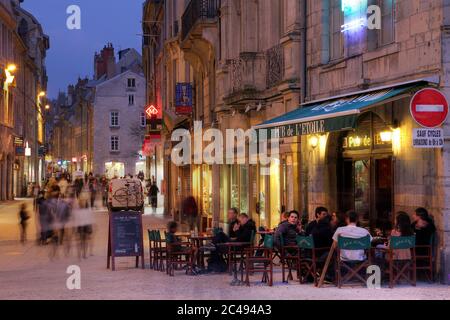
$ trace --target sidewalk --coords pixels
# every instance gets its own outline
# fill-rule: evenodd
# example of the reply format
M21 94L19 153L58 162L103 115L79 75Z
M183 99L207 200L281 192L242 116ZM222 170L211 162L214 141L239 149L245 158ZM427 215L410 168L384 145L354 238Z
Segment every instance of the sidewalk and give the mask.
M446 286L419 283L418 287L400 286L392 290L385 288L378 290L370 290L363 287L338 289L334 287L316 288L310 284L300 285L297 281L286 284L281 283L281 271L277 268L274 277L274 287L269 287L260 283L260 274L251 278L251 287L230 287L231 277L227 274L217 275L187 276L182 272L176 272L175 277L168 277L165 272L138 269L134 268L134 258L118 258L116 262L118 271L114 272L106 269L108 222L107 212L95 212L95 237L93 243L93 256L79 261L74 247L67 257L60 247L58 257L51 261L49 257L49 247L39 247L31 240L24 245L20 244L13 231L7 231L10 237L4 236L4 231L10 228L18 231L15 208L18 203L6 207L14 213L6 213L4 209L0 209L0 295L0 299L65 299L69 300L86 299L122 299L126 300L141 299L157 300L162 299L186 299L245 300L252 299L256 300L273 299L289 300L296 299L304 300L315 299L324 300L345 299L369 299L374 300L409 299L416 300L439 299L437 300L450 299L450 287ZM65 272L70 265L78 265L81 269L81 290L70 291L66 286L66 281L70 275ZM147 215L143 217L145 247L148 243L146 232L147 228L164 229L167 222L166 218L156 215ZM148 251L145 249L146 263L148 268ZM6 216L14 218L12 222L7 221Z

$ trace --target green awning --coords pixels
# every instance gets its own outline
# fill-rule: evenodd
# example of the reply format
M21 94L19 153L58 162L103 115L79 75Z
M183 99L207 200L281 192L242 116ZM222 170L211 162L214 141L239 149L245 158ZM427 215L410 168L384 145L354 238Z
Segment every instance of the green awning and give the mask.
M256 126L253 128L258 130L262 129L275 130L280 138L292 137L297 136L355 129L358 116L369 108L379 105L389 100L411 92L424 86L417 83L372 91L356 95L339 98L332 98L324 102L312 103Z

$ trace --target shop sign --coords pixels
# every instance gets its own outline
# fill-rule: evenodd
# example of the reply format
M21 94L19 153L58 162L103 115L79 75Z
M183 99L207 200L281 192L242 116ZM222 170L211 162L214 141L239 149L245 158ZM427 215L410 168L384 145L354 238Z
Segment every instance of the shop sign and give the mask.
M193 110L193 89L192 84L188 83L177 83L176 86L176 97L175 110L177 115L191 115Z
M415 148L430 149L443 148L444 144L444 134L443 129L426 129L423 128L419 129L413 129L413 147Z
M15 148L15 152L16 156L25 156L25 148L23 147L16 146Z
M311 135L320 134L337 131L353 129L356 124L356 116L347 116L345 117L340 117L306 122L286 125L277 127L269 131L275 130L275 135L279 138L286 138L305 135Z
M24 143L24 139L21 137L14 137L14 145L18 147L23 147Z

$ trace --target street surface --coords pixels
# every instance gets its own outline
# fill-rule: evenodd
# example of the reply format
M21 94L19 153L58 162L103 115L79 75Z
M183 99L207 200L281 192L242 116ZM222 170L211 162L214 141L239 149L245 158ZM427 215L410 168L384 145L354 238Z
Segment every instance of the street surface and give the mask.
M28 200L23 200L0 204L0 299L121 299L125 300L142 299L150 300L165 299L218 299L222 300L233 299L250 299L254 300L275 299L289 300L326 299L372 299L376 300L409 299L425 300L430 299L450 299L450 287L446 286L419 283L417 288L406 286L399 286L392 290L384 288L379 290L370 290L362 287L340 289L329 287L318 289L309 284L304 286L296 282L281 284L281 271L276 268L274 288L258 283L260 275L253 277L252 287L233 287L229 285L231 278L228 274L220 275L186 276L183 272L179 272L172 278L163 273L150 270L134 269L134 258L117 259L118 271L114 272L106 269L107 239L108 218L106 211L95 211L96 223L91 255L84 259L79 259L74 247L67 257L61 248L54 260L49 258L50 246L36 246L36 228L34 216L30 221L28 229L28 242L22 245L19 241L18 212L20 203L26 202L31 212L32 202ZM65 282L69 276L66 271L71 264L81 267L81 290L68 290ZM162 215L146 214L144 218L144 228L164 228L167 222ZM146 252L146 263L148 267L148 252ZM145 213L151 213L150 209Z

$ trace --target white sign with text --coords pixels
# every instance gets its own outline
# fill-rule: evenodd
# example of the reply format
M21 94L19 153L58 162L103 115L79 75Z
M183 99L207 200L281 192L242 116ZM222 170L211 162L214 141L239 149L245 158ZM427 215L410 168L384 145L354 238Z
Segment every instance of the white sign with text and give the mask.
M424 149L429 148L443 148L444 144L444 134L443 129L431 129L422 128L418 129L413 129L413 148L422 148Z

